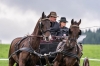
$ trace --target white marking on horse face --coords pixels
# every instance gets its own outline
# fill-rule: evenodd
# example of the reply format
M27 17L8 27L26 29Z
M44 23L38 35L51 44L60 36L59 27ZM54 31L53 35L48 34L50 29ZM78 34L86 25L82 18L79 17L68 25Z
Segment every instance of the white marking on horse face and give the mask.
M44 40L47 41L45 34L44 36Z
M43 40L45 40L46 42L46 37L43 33Z
M52 40L53 40L51 34L49 37L49 41Z
M45 36L45 41L47 41L46 38Z
M39 22L40 24L41 26L41 22Z

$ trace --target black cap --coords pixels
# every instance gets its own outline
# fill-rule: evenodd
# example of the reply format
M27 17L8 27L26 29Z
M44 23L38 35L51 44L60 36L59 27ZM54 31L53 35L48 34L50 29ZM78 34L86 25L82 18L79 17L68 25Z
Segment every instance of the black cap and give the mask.
M65 23L68 22L65 17L60 17L62 18L58 21L63 22Z

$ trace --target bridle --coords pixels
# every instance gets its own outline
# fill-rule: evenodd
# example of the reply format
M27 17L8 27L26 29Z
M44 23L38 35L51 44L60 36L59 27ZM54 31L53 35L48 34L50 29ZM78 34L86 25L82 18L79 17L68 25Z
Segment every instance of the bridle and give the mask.
M42 34L43 37L44 33L48 32L49 31L51 30L49 29L48 29L44 31L43 31L42 27L42 23L40 21L39 24L39 28Z
M77 43L77 37L73 36L74 37L69 36L68 38L69 44L70 46L71 42L73 42ZM71 25L70 29L74 27L80 28L79 27L78 25L77 25ZM74 46L73 45L73 47L74 47Z
M42 22L42 21L47 19L49 18L44 18L46 19L41 19L39 22L39 24L40 36L41 37L45 40L49 39L50 41L51 35L48 37L44 34L47 32L50 32L50 28L48 29L47 30L48 25L45 26L46 30L44 32L43 27L44 26Z
M68 47L64 50L69 51L70 51L74 49L76 47L76 43L73 47L72 44L73 42L77 43L77 39L75 38L69 38L68 36L66 47Z
M77 25L71 25L71 27L80 27Z

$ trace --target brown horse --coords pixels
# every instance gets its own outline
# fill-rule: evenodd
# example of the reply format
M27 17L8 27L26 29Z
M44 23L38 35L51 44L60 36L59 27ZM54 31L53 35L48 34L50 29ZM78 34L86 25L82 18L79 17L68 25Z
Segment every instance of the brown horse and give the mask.
M64 47L60 48L62 47L58 47L61 49L64 49L62 50L58 53L57 54L57 55L54 61L54 66L79 66L80 59L81 55L81 51L78 46L77 44L77 40L80 34L81 34L81 30L80 30L79 26L81 22L81 18L79 22L74 21L74 19L71 20L71 25L69 29L69 34L67 39L65 40L67 41L62 41L62 44L64 45L60 45Z
M45 39L47 41L51 40L50 39L50 37L51 35L49 30L50 28L51 23L50 25L50 20L48 19L44 13L43 11L42 16L38 21L32 34L25 37L24 38L22 37L15 38L12 42L10 46L9 53L9 66L13 66L16 62L16 66L35 66L37 62L39 59L39 58L35 53L34 55L34 51L38 52L39 50L39 46L41 38L43 37L43 39Z

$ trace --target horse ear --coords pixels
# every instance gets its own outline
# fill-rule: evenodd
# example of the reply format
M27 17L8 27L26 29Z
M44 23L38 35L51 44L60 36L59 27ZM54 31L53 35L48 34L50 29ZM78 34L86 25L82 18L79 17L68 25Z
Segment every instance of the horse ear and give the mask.
M81 23L81 18L78 23L79 26Z
M69 28L68 34L72 34L71 30Z
M80 29L79 35L83 34L82 33L82 31Z
M74 19L73 20L72 18L71 23L73 26Z
M44 12L42 14L42 18L43 20L46 16Z

